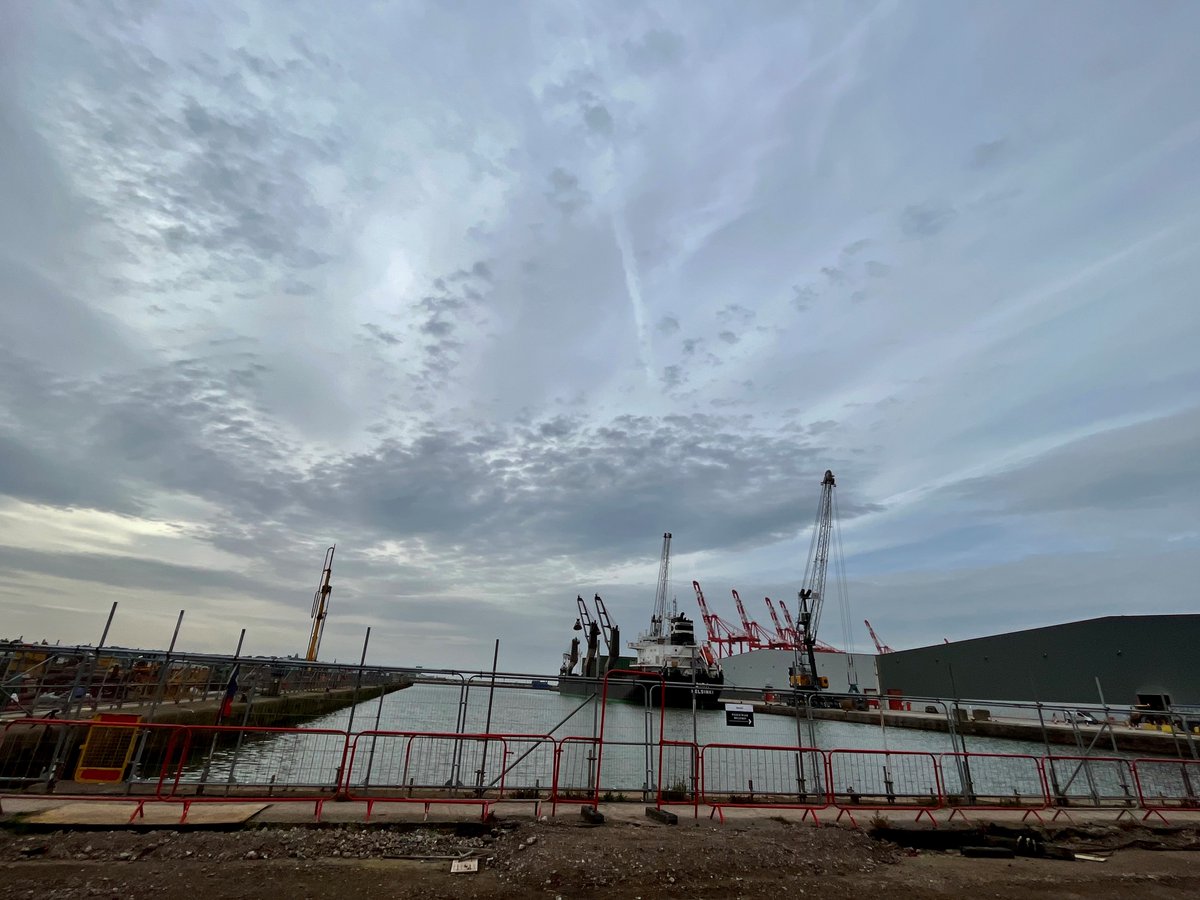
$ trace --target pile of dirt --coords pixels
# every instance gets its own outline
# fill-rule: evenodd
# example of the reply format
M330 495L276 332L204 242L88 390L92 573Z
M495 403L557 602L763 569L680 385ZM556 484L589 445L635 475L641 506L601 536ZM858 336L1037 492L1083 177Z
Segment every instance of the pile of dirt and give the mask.
M0 831L0 878L4 897L55 900L82 897L176 897L194 892L208 900L286 896L318 898L373 897L496 900L542 898L546 900L686 898L819 897L823 900L993 897L1020 900L1071 897L1116 900L1130 896L1189 897L1200 896L1200 869L1191 853L1120 849L1102 862L1068 862L1044 858L966 859L955 850L904 848L848 828L802 825L781 819L748 820L721 826L706 820L681 819L677 826L621 820L594 827L567 816L547 821L437 827L403 826L261 826L232 831L89 831L24 833ZM1183 829L1168 835L1116 829L1058 834L1059 839L1090 847L1161 841L1170 850L1190 845L1196 835ZM451 858L477 858L480 868L476 874L451 874Z

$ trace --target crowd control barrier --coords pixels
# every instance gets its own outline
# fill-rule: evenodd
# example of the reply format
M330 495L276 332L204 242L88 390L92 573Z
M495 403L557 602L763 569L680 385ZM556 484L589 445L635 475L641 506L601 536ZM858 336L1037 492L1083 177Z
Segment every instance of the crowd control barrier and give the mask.
M724 822L724 808L788 809L803 810L801 821L811 817L815 825L820 823L818 812L829 808L830 802L827 756L814 748L744 744L716 743L700 747L701 802L710 808L710 819L715 814Z
M1132 762L1139 806L1144 812L1142 822L1155 815L1165 824L1169 824L1164 813L1168 811L1200 810L1200 760L1140 758Z
M1188 813L1200 816L1200 760L953 752L942 753L668 740L662 736L662 708L656 737L648 714L645 741L609 739L602 718L596 736L445 731L347 730L223 725L199 726L104 720L13 719L0 726L0 802L36 789L39 796L75 801L130 802L134 820L152 803L178 804L182 823L195 803L312 803L317 822L327 801L341 799L363 802L368 822L378 803L420 804L427 818L433 806L475 806L486 820L497 804L530 803L536 816L547 799L556 814L560 805L591 805L624 798L630 784L642 780L643 797L661 807L675 805L705 806L724 823L726 809L798 809L819 826L823 810L835 809L857 827L857 811L908 811L937 825L936 810L949 809L951 819L974 812L1022 813L1022 821L1053 809L1055 818L1075 812L1117 811L1118 819L1142 810L1142 820ZM621 770L603 770L605 747L640 747ZM90 790L75 788L70 776L77 773ZM635 770L644 755L646 773Z
M855 825L854 810L915 810L917 820L926 815L936 827L937 821L932 812L945 806L937 759L934 754L925 752L876 750L846 750L834 749L827 754L831 802L839 811L836 822L844 815Z
M950 821L957 815L966 820L966 811L1024 811L1022 822L1032 816L1042 822L1040 813L1048 809L1050 803L1040 758L1030 755L986 753L944 753L939 756L944 805L951 808Z
M1048 756L1042 759L1050 803L1055 809L1052 821L1057 820L1060 815L1072 820L1069 809L1101 809L1118 810L1117 820L1128 814L1133 819L1133 808L1137 806L1136 783L1130 760L1116 757Z

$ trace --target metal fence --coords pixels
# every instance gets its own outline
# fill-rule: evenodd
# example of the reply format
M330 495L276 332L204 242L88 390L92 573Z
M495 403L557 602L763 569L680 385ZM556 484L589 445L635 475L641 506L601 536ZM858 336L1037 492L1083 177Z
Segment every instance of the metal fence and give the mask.
M468 804L487 812L498 803L590 805L622 799L710 809L714 815L733 807L802 809L815 820L820 810L906 812L923 817L948 809L954 815L980 810L1067 814L1072 810L1143 811L1145 816L1197 809L1200 763L1193 711L1163 710L1150 722L1143 709L983 702L935 698L797 693L731 687L722 699L753 706L753 725L738 727L722 711L669 706L660 681L615 671L602 681L568 685L548 676L420 670L125 650L0 645L4 711L0 724L0 792L11 794L34 786L61 795L113 796L183 804L256 800L313 802L317 817L324 802L337 797L377 803Z

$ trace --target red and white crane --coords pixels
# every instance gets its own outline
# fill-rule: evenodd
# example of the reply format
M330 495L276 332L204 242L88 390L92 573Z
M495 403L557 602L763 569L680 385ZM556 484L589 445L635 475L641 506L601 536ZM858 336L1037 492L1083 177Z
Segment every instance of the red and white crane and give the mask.
M883 644L878 637L869 620L864 619L864 622L879 655L888 654L894 652L890 646Z
M760 649L766 647L774 648L776 644L760 625L749 618L737 590L733 589L732 594L744 632L748 636L750 649Z
M770 597L765 597L765 602L769 612L776 634L783 645L782 649L794 649L795 643L795 639L793 635L786 631L780 620L773 603Z
M710 611L698 581L692 581L693 586L707 634L707 656L718 659L735 655L736 652L743 652L750 643L749 635L738 631L736 627Z

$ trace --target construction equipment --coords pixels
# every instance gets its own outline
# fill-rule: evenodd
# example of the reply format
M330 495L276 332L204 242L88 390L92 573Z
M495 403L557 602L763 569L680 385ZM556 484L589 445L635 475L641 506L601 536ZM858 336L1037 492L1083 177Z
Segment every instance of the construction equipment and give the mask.
M663 626L666 619L673 611L668 612L667 601L669 589L670 544L672 533L664 533L655 603L651 619L651 626L647 636L652 639L658 638L663 635Z
M786 644L773 637L754 620L750 619L745 609L737 589L732 589L732 594L744 632L749 638L749 649L790 649Z
M330 583L332 570L332 566L336 545L327 548L321 579L314 595L311 615L312 623L309 642L305 657L308 662L317 660L324 629L324 625L329 609L329 604L332 588Z
M878 654L888 654L894 652L891 647L882 643L878 637L869 620L864 619L864 623L876 648Z
M835 523L835 479L831 470L826 470L821 483L821 493L802 588L798 593L800 607L798 624L800 640L793 665L788 672L792 688L813 693L812 704L820 706L829 704L817 700L820 691L828 688L828 679L817 674L815 653L818 632L825 596L830 549ZM851 692L857 692L853 670L850 666Z
M789 627L782 624L773 601L768 597L764 597L775 630L777 647L779 649L794 650L798 639L795 633L794 627Z
M708 638L706 648L708 652L706 658L714 657L718 659L735 655L735 646L740 653L749 644L749 635L739 631L736 627L710 611L698 580L692 582Z

